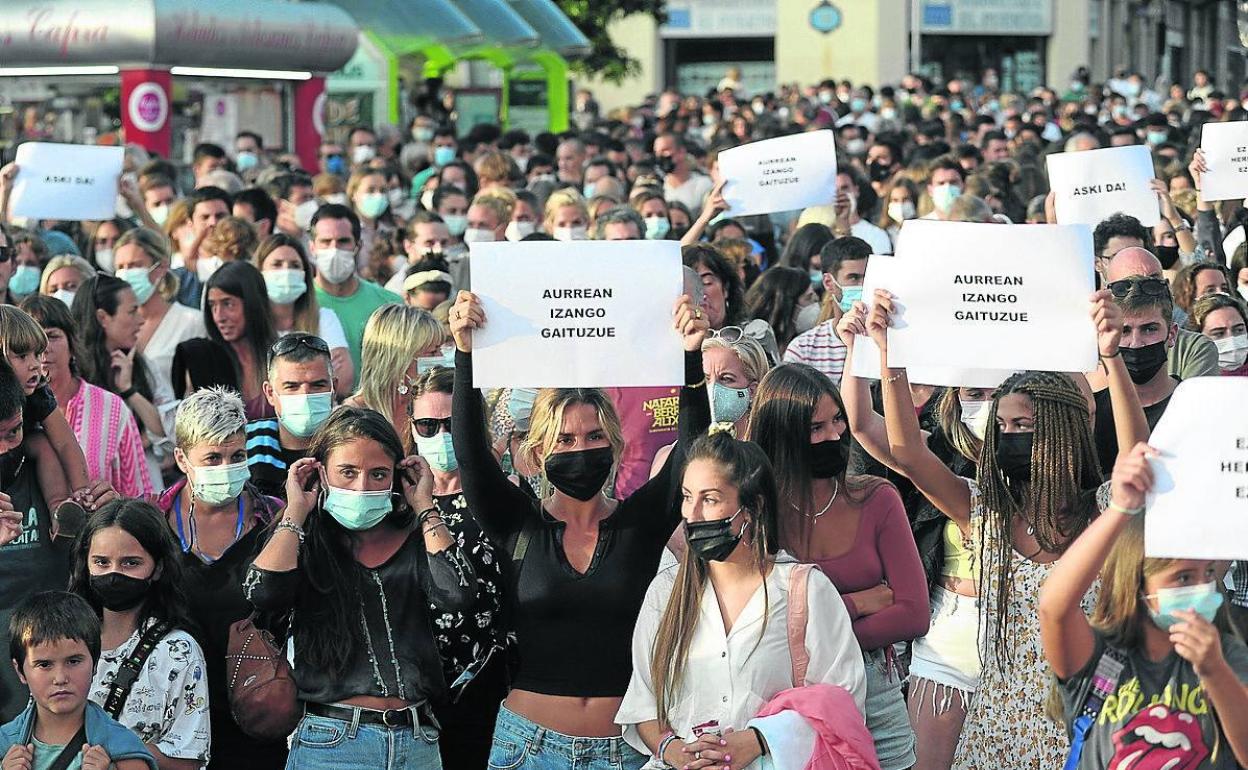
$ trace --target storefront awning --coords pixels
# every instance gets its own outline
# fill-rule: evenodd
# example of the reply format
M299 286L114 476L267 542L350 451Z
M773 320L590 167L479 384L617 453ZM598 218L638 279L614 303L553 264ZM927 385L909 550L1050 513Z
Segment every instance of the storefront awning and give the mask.
M120 4L115 0L6 0L0 19L0 68L109 66L130 67L180 67L327 72L339 69L355 52L358 29L351 16L337 6L322 2L281 2L274 0L127 0Z
M511 49L536 47L540 41L539 33L531 26L508 4L507 0L452 0L455 6L483 32L486 38L485 45Z
M412 53L433 46L442 46L453 53L484 42L486 37L478 26L448 0L420 0L414 3L403 0L332 0L335 4L350 14L361 27L397 55Z
M517 13L540 34L542 47L553 51L568 59L577 58L587 55L591 49L590 41L551 0L506 0Z

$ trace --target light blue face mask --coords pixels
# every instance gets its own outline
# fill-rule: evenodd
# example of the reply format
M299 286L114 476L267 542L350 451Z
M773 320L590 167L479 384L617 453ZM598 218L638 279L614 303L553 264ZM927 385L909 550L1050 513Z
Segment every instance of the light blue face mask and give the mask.
M241 151L236 154L235 162L236 168L241 172L247 171L256 168L259 162L259 158L255 153L248 151Z
M710 384L709 395L713 421L735 423L749 411L751 402L751 396L749 388L733 388L712 380Z
M343 489L331 486L323 480L322 482L326 490L322 506L341 526L352 531L362 531L370 529L382 521L392 510L391 489L375 491L359 491Z
M854 303L862 300L863 292L863 286L846 286L841 288L842 296L839 304L842 311L847 312L852 308Z
M115 270L115 276L129 284L135 295L137 304L142 305L154 294L155 287L150 278L150 274L155 267L150 268L131 268L119 269Z
M584 184L582 192L584 197L587 201L593 198L596 193L596 182Z
M809 272L809 277L812 287L817 288L822 285L822 278L823 274L821 270L817 269L811 269Z
M250 469L247 461L237 463L213 466L202 466L193 468L192 494L194 498L213 506L219 506L237 498L250 478Z
M8 288L14 294L23 296L32 294L38 290L41 274L40 268L28 265L18 265L9 281Z
M650 240L660 240L666 237L670 230L670 220L665 217L657 216L645 218L646 229L644 238Z
M273 269L262 272L269 298L274 303L284 305L291 304L307 292L306 277L303 270L291 269Z
M454 148L445 146L439 146L434 149L433 161L436 166L444 166L454 161L456 156L456 152Z
M457 470L458 464L453 445L451 434L443 430L428 439L413 433L414 442L420 456L425 458L433 470L445 473Z
M321 424L326 420L333 408L333 394L329 392L321 393L278 395L278 400L282 410L278 417L280 424L292 434L300 438L306 438L312 435Z
M507 403L507 410L516 425L516 430L527 431L534 402L538 393L537 389L512 388Z
M1156 610L1149 607L1149 614L1156 625L1164 631L1169 631L1172 626L1184 621L1176 612L1189 610L1194 611L1207 621L1212 623L1223 601L1223 596L1214 581L1198 585L1158 589L1156 594L1144 598L1155 598L1158 605Z

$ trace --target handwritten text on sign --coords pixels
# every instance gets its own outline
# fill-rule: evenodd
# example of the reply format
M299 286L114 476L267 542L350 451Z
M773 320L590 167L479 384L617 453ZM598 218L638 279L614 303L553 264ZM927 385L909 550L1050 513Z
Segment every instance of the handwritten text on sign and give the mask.
M1248 121L1233 121L1222 123L1206 123L1201 130L1201 147L1204 153L1207 170L1201 177L1201 195L1207 201L1248 198Z
M474 382L477 387L583 387L672 386L682 384L683 358L680 336L673 327L672 308L683 287L680 248L676 241L633 241L599 242L566 242L472 243L473 290L479 298L486 316L485 326L473 334Z
M38 219L101 220L115 216L118 180L122 169L124 148L28 142L19 146L15 158L19 171L13 187L11 206L11 215Z
M1125 146L1078 152L1068 152L1049 155L1046 160L1051 188L1054 192L1057 223L1062 224L1085 224L1094 226L1112 214L1121 212L1136 217L1144 226L1154 226L1160 219L1159 200L1149 185L1154 176L1151 156L1146 146Z
M836 161L835 140L831 130L821 130L750 143L722 152L718 157L719 175L727 181L723 194L729 206L728 216L741 216L802 209L814 205L830 204L835 195Z
M1248 434L1242 421L1228 420L1221 410L1208 408L1212 404L1239 404L1248 398L1248 379L1237 377L1198 377L1180 382L1148 442L1162 454L1149 461L1154 473L1154 487L1146 502L1145 553L1151 557L1225 560L1248 558Z

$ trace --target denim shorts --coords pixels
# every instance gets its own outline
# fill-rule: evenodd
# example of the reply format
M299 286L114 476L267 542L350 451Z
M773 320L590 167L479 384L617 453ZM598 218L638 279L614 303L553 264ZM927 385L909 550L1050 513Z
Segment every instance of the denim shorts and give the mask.
M497 717L488 766L490 770L639 770L649 759L628 745L622 737L590 738L570 736L547 729L502 707Z
M902 690L902 679L892 671L893 665L881 649L864 654L867 691L866 700L866 726L872 735L881 770L901 770L912 767L916 761L916 737L911 725Z
M438 745L438 728L425 724L414 727L388 728L382 725L354 724L350 721L305 713L294 733L286 766L288 770L443 770Z

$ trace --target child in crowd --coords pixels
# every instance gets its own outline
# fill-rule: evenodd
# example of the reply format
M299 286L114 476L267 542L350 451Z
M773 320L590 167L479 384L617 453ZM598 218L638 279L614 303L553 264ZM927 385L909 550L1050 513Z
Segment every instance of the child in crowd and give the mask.
M78 770L159 770L140 739L87 699L101 643L100 620L83 598L60 590L35 594L16 609L10 620L10 657L23 682L29 687L33 702L14 720L0 727L0 767L4 770Z

